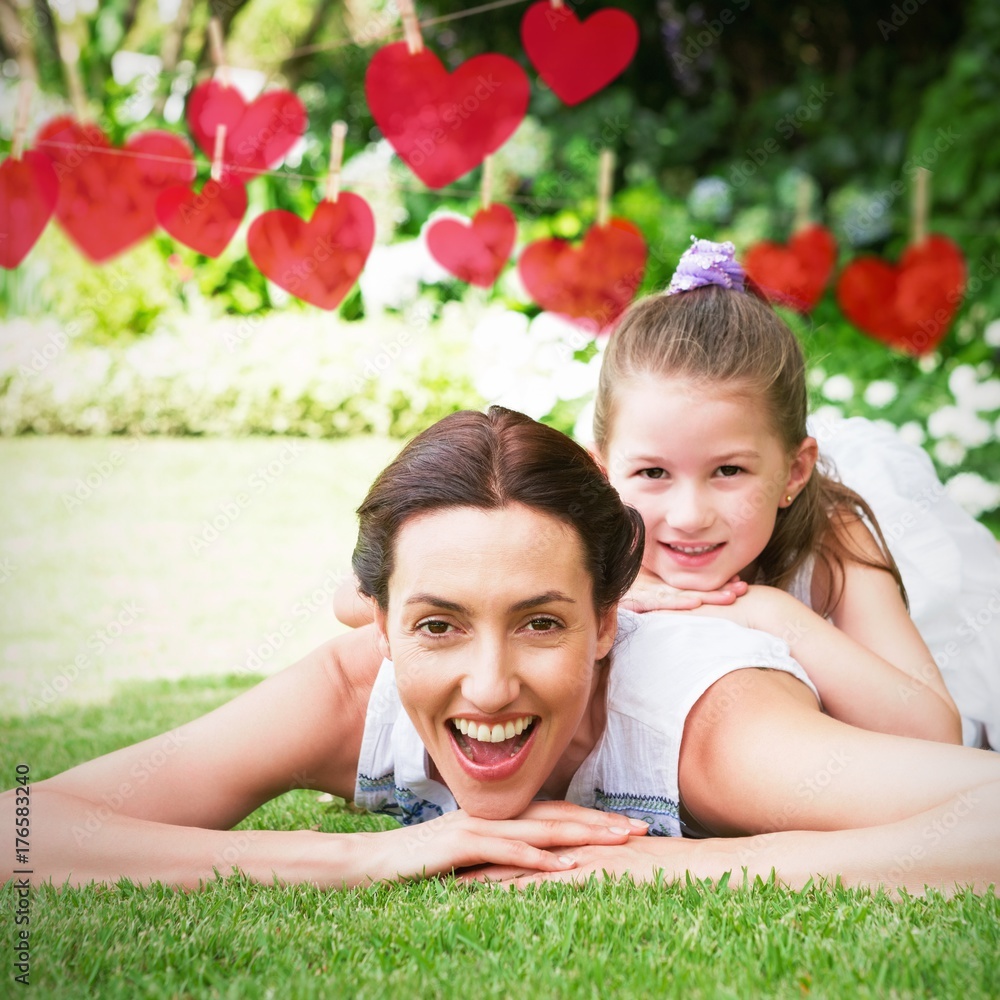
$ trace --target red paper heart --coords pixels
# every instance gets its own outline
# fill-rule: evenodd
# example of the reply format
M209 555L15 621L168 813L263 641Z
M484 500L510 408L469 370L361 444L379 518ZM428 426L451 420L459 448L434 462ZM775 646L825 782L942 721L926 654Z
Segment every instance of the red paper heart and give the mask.
M622 72L634 57L639 41L638 25L632 16L616 8L605 8L594 13L581 22L567 4L555 9L548 0L543 0L530 6L521 22L521 37L526 53L544 81L566 105L578 104L603 88Z
M463 281L484 287L492 286L509 258L516 236L516 220L510 209L499 203L476 212L470 223L449 218L436 220L427 228L426 239L430 254L441 266Z
M837 298L844 313L855 325L878 340L911 354L920 355L932 352L945 335L962 300L966 279L966 265L960 249L947 237L932 234L919 244L907 248L896 267L874 257L861 258L852 262L842 271L837 287Z
M78 246L91 260L101 263L152 233L156 227L155 200L163 190L175 184L189 184L196 174L190 146L182 138L163 131L150 131L132 136L120 150L111 146L104 132L95 124L80 124L67 116L50 121L39 132L37 144L53 163L60 187L56 215L61 225Z
M244 182L278 163L304 133L307 125L307 116L303 105L294 93L281 89L267 91L248 104L237 89L209 79L193 89L187 103L187 121L195 142L210 157L214 157L216 134L219 125L227 126L223 158L224 164Z
M216 257L225 249L240 225L247 207L247 195L244 186L225 175L221 182L209 180L198 194L188 187L179 185L169 188L158 196L155 208L159 225L178 241L207 256Z
M744 267L749 277L772 302L777 302L803 313L811 312L821 296L835 265L837 249L835 239L828 229L818 224L812 224L797 232L790 240L787 246L768 241L761 241L751 247L744 257Z
M340 303L359 276L373 244L375 227L372 213L365 199L351 193L341 193L336 202L325 201L319 204L308 223L289 211L275 210L263 213L250 226L247 238L248 252L259 270L275 283L297 297L321 308L331 310Z
M531 297L545 309L565 315L596 333L608 327L630 303L642 279L646 258L646 244L638 228L626 220L612 218L606 226L595 225L588 230L580 247L575 249L569 242L556 238L544 239L528 245L521 254L518 263L519 274Z
M530 89L527 75L513 59L492 53L469 59L450 75L436 55L426 49L411 55L405 41L384 46L373 56L366 73L365 88L370 110L385 138L414 172L429 188L441 188L469 172L505 142L522 121L528 105Z
M40 152L29 149L19 159L9 158L0 165L0 267L12 269L18 266L38 239L55 210L59 193L58 181L50 160Z

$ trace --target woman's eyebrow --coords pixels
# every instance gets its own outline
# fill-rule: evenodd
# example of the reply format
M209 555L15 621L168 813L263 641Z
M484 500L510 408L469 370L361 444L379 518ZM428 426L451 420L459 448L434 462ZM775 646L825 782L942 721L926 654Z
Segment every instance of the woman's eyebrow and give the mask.
M517 602L510 607L510 611L518 612L552 602L577 603L574 599L561 592L552 590ZM404 606L424 604L459 613L467 613L468 609L460 604L426 592L412 595L404 602Z

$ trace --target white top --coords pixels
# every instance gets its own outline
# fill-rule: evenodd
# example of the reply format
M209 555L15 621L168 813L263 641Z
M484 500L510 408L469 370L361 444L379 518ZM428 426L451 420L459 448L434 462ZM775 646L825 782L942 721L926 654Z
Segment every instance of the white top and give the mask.
M571 781L566 799L584 806L621 813L648 822L651 835L680 836L678 773L680 745L687 713L711 684L730 672L749 667L783 670L794 675L819 696L800 665L790 657L787 644L771 635L726 621L684 613L650 613L639 616L620 610L618 635L612 650L605 730ZM448 788L428 776L429 760L419 736L399 700L391 661L382 662L369 702L356 784L355 803L370 811L392 815L405 825L422 822L458 808Z
M808 430L818 441L820 453L838 479L861 495L870 504L901 574L908 596L911 616L931 652L963 718L963 740L967 745L982 746L984 734L993 748L1000 748L1000 548L991 533L948 496L926 452L903 441L892 428L856 417L821 426L810 421ZM787 588L810 607L813 564L810 558Z

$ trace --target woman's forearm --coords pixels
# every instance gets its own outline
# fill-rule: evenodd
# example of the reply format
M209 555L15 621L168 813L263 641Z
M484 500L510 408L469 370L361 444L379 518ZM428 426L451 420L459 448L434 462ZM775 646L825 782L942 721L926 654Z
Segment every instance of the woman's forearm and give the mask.
M36 787L31 792L30 830L32 882L77 885L93 882L112 882L124 877L145 885L154 881L190 889L219 875L230 875L234 867L256 881L306 882L323 887L341 888L373 881L365 874L366 852L362 835L332 835L306 831L217 830L171 825L125 816L75 796ZM12 813L15 792L4 793L0 815L10 829L6 814Z
M779 882L796 889L820 877L832 881L839 876L849 886L885 887L919 893L928 887L950 893L966 885L981 893L1000 884L1000 781L963 789L938 806L902 820L877 826L835 831L784 831L730 839L720 838L692 843L687 858L689 870L696 876L718 879L727 871L737 881L745 867L748 877L768 877L773 869ZM663 871L669 876L672 872L666 864Z

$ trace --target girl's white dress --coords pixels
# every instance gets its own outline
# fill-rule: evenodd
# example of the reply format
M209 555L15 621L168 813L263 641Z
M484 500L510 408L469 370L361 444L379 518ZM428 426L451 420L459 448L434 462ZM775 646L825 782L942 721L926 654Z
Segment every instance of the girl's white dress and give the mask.
M826 424L810 421L809 431L818 440L820 453L838 479L861 495L871 506L899 568L908 594L911 616L939 666L943 678L963 717L963 739L966 745L1000 747L1000 549L993 535L947 495L926 452L903 441L892 428L857 417ZM802 570L789 590L804 603L810 604L811 563Z

